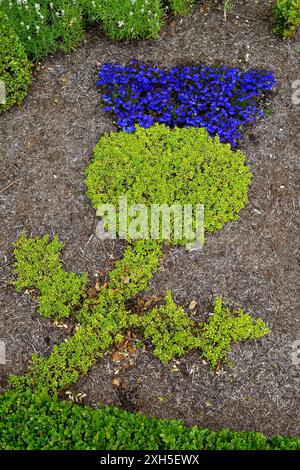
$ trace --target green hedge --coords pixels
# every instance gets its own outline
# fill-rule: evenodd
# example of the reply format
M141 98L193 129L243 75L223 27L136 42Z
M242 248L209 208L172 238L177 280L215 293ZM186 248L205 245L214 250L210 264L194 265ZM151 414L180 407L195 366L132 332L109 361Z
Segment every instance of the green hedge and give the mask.
M113 407L102 407L95 410L85 406L80 406L70 402L58 401L45 394L35 394L28 392L21 394L10 392L0 395L0 449L5 450L108 450L231 450L273 450L300 450L300 437L275 437L270 439L259 433L253 432L245 432L237 433L226 430L214 432L196 427L188 428L181 421L153 419L142 415L129 413Z

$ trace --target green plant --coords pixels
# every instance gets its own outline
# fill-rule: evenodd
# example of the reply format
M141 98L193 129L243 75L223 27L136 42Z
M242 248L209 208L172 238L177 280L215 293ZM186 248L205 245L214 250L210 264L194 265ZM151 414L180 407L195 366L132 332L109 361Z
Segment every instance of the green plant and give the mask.
M262 319L258 319L255 322L252 317L248 314L239 309L231 312L229 308L222 306L222 300L219 296L215 301L214 306L214 311L208 322L200 325L200 333L201 343L200 347L202 356L208 361L211 367L215 367L222 362L231 365L227 357L231 350L231 343L247 340L258 339L266 335L270 331Z
M150 418L138 413L131 413L112 407L102 406L96 410L85 406L80 406L69 401L60 401L44 393L34 393L27 391L23 393L9 392L0 395L0 450L185 450L300 450L300 438L277 436L271 438L257 432L233 432L226 429L216 432L194 426L189 428L181 421Z
M227 19L227 15L229 11L230 11L232 6L231 4L231 0L224 0L223 6L224 18L225 22Z
M185 205L189 204L195 209L198 204L204 204L204 228L209 232L217 232L226 222L237 219L237 215L247 202L248 187L251 180L251 174L245 163L244 155L239 151L234 153L229 144L221 144L219 138L210 138L206 130L199 128L170 128L163 125L156 124L146 130L138 126L135 133L120 132L104 135L94 149L94 158L91 164L87 167L86 174L87 193L94 207L98 208L103 204L111 204L117 208L117 217L121 213L118 209L120 197L126 197L128 205L143 204L148 212L148 220L151 219L151 205L160 206L166 203L169 207L175 204ZM193 240L184 236L180 239L173 232L169 241L183 245ZM128 213L128 227L135 220ZM160 241L164 239L161 229L157 236ZM148 223L148 232L142 235L147 238L151 235ZM118 226L117 231L120 236L121 230ZM193 227L195 233L195 219Z
M164 17L164 14L161 0L148 0L146 3L145 0L124 0L121 2L118 0L100 0L101 5L98 11L98 17L106 34L113 40L123 40L143 38L158 38Z
M62 270L62 266L59 257L63 245L56 236L51 242L47 235L42 238L28 238L23 232L14 244L14 253L16 261L14 267L17 278L14 284L18 292L25 288L38 290L39 294L38 298L39 304L38 310L40 314L46 317L50 317L54 316L58 318L68 317L75 310L82 305L82 299L84 298L88 279L86 273L79 277L74 273L68 273Z
M277 0L275 6L275 23L274 32L284 38L288 38L293 36L300 25L300 0Z
M84 36L84 26L83 9L81 4L81 0L76 0L71 2L67 0L54 0L50 2L47 0L27 0L23 2L16 0L3 0L1 4L1 8L7 16L10 24L18 33L29 57L35 60L39 60L59 49L65 51L69 51L77 46Z
M195 2L195 0L168 0L168 3L171 10L175 15L181 15L188 14L190 11L192 7Z
M1 99L0 102L0 112L8 110L13 104L20 104L26 95L31 81L31 65L27 58L25 51L17 35L8 23L6 18L0 9L0 81L3 82L5 89L0 91L4 91L5 102L1 104Z
M136 315L129 309L127 302L145 290L157 269L162 247L155 241L139 240L134 245L129 244L122 259L116 262L115 268L109 273L109 282L103 285L94 297L88 298L83 294L87 284L86 274L81 280L75 275L61 285L63 273L59 256L63 245L56 236L51 242L48 237L28 239L25 234L21 234L15 245L15 272L18 278L14 282L18 290L34 286L39 292L39 310L46 316L55 315L59 318L63 314L70 315L76 305L76 323L73 334L59 345L55 345L50 355L45 357L34 355L28 373L23 376L11 376L10 383L16 390L23 391L28 389L45 390L54 393L65 389L77 380L80 374L86 374L98 359L102 357L113 344L119 341L127 327L139 328L154 347L154 354L163 361L169 361L175 356L181 356L192 349L199 349L201 353L209 362L213 368L222 361L227 361L227 354L231 351L231 342L261 337L269 332L262 320L258 319L256 324L249 315L239 311L231 313L229 309L222 307L221 298L216 299L214 313L207 324L197 324L189 318L182 308L177 306L168 291L164 304L141 315ZM48 295L54 290L57 296ZM58 287L53 289L55 282Z
M160 247L156 242L139 240L134 246L128 245L123 258L116 262L116 267L110 274L110 281L107 287L103 286L98 295L92 299L86 298L83 291L87 283L86 275L79 281L73 283L71 293L69 289L71 281L59 286L56 290L57 298L49 295L49 291L53 291L53 283L61 279L62 271L59 256L63 245L56 236L51 242L48 237L28 239L25 234L21 234L15 245L15 272L18 278L14 283L19 291L32 285L39 290L39 300L40 310L42 314L61 316L61 312L71 313L74 303L69 301L76 299L77 312L76 317L77 322L73 335L60 344L55 345L50 355L45 357L34 355L28 373L23 376L11 376L10 381L11 385L19 391L29 389L47 390L54 392L64 389L76 381L80 374L85 374L119 337L125 327L129 324L128 317L130 313L126 308L126 301L145 289L157 268L158 261L161 251Z
M154 353L161 361L168 362L175 357L180 357L190 350L199 347L200 341L195 332L195 325L182 308L176 305L172 298L171 292L168 290L164 304L141 315L131 315L129 319L131 326L136 327L143 328L143 333L146 339L150 340L154 348Z

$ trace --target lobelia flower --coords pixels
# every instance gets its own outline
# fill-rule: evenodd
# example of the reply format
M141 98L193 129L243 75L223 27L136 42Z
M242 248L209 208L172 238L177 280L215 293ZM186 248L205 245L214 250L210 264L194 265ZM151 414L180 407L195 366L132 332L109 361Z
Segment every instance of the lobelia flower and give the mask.
M104 110L115 113L117 125L125 131L130 132L135 131L135 124L145 127L150 127L155 121L171 126L185 127L189 126L206 128L211 136L219 135L221 142L228 142L234 147L241 138L241 127L264 115L259 103L259 98L262 93L271 89L276 83L272 72L261 70L249 70L243 74L238 68L222 67L204 67L196 66L174 67L167 72L134 60L125 66L114 64L104 64L99 73L99 79L97 83L102 93L102 101L107 105Z

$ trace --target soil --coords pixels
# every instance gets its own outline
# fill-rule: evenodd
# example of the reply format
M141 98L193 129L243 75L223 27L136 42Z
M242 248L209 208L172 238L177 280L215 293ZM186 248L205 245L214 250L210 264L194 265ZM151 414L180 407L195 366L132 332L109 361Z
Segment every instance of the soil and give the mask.
M163 29L160 39L126 43L113 43L97 31L90 32L85 43L70 55L59 54L48 59L36 71L29 95L22 106L1 115L0 200L1 205L0 334L7 344L7 364L1 367L1 389L6 390L8 374L25 372L32 353L48 354L53 344L61 342L67 333L36 314L36 302L25 293L17 293L9 283L12 277L12 244L23 230L32 235L57 234L65 244L63 256L65 269L77 272L88 271L92 279L98 271L112 268L112 259L121 257L124 247L122 242L99 241L95 234L97 218L85 194L84 169L91 159L93 147L103 133L116 130L110 116L102 111L95 82L100 65L108 61L127 63L132 57L166 67L185 62L236 65L242 67L264 67L274 71L278 84L270 101L271 115L247 128L241 146L253 173L249 204L241 213L240 220L226 225L217 235L209 237L203 251L190 253L181 248L167 249L163 265L153 280L150 293L161 294L170 288L176 301L186 308L194 298L198 303L194 315L207 319L211 299L219 293L234 307L240 307L265 320L272 330L263 340L235 345L231 357L235 368L213 372L195 352L176 362L164 364L155 358L148 346L118 363L109 354L72 388L73 394L84 393L83 402L96 406L100 402L158 417L183 419L189 425L195 424L216 430L227 427L237 431L256 430L267 434L300 435L300 366L292 365L293 342L300 338L299 282L299 193L300 107L292 103L292 82L300 78L299 42L278 40L272 33L272 0L231 1L232 6L226 21L218 2L198 2L191 16L170 18Z

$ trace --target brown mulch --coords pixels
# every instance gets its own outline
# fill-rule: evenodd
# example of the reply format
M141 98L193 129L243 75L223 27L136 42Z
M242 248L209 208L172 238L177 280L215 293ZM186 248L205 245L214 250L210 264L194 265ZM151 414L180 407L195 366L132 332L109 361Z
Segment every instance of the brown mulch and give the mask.
M300 367L292 364L292 344L300 335L299 284L299 192L300 106L292 104L292 82L300 78L300 58L297 41L281 41L272 34L272 0L262 0L258 2L234 0L226 23L216 1L200 2L190 17L169 19L158 41L142 41L131 44L111 42L100 33L91 32L82 47L68 55L59 54L47 60L37 72L29 94L21 109L15 108L0 116L0 203L1 211L0 246L0 337L5 339L7 346L7 365L1 367L0 386L6 390L8 374L25 372L32 353L48 354L55 343L62 341L66 334L36 314L36 302L24 293L18 295L9 284L12 274L12 245L21 231L27 231L30 235L57 234L66 245L63 257L66 269L78 272L88 271L92 277L99 271L112 268L112 260L121 256L124 244L116 242L100 242L95 235L97 220L95 213L85 195L84 170L91 158L93 147L103 133L115 130L111 117L102 111L95 83L99 66L108 61L126 63L133 57L167 67L184 62L195 62L210 65L220 63L245 67L263 67L274 70L278 85L271 101L272 114L246 130L241 147L253 172L250 201L237 222L228 224L216 235L209 238L202 252L188 253L184 249L174 248L167 250L163 266L152 283L152 294L159 295L169 288L178 302L186 308L193 298L197 303L195 314L202 318L207 317L210 301L218 293L235 307L241 307L264 319L271 328L271 334L259 341L236 345L231 356L235 368L212 373L196 352L168 365L162 363L153 356L149 347L137 351L120 360L108 355L72 388L73 394L86 393L83 401L95 406L99 401L158 417L183 419L189 424L196 424L216 430L225 427L235 430L257 430L267 434L300 435Z

